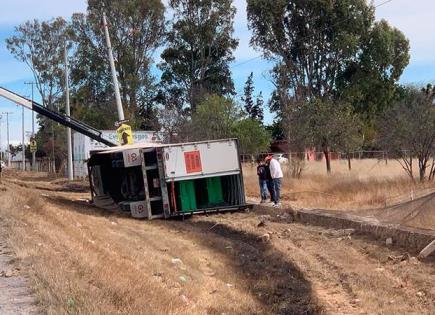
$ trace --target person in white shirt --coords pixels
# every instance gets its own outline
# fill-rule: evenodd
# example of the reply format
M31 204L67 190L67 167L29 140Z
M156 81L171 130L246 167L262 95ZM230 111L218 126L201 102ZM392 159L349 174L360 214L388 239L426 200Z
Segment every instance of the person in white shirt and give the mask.
M273 182L274 196L274 207L279 207L280 205L280 199L281 183L283 176L283 174L280 163L273 157L270 159L270 163L269 165L271 177Z

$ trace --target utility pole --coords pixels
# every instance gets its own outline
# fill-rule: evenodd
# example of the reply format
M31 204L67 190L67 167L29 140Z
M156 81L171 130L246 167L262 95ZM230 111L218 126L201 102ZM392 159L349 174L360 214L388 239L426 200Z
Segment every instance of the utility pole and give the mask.
M32 81L30 82L26 82L23 84L30 85L31 85L31 96L32 104L33 106L34 98L34 86L36 83ZM35 134L35 122L34 111L32 111L32 133L31 138L33 138L34 140ZM32 167L35 172L36 170L36 152L32 152Z
M6 115L7 127L7 144L8 162L8 167L12 166L11 165L11 159L9 135L9 115L14 113L12 112L3 112L2 114Z
M103 7L103 25L106 39L106 43L108 48L108 53L111 70L116 100L118 115L119 120L120 122L125 120L124 113L121 100L119 86L113 55L112 49L108 27L107 23L106 14Z
M25 171L25 137L24 118L24 107L22 107L22 171Z
M4 160L3 159L2 144L2 118L3 118L1 114L0 116L0 161Z
M66 98L66 112L67 120L70 120L70 109L69 86L69 81L68 58L68 53L67 44L65 43L64 51L65 65L65 76ZM71 180L70 181L74 179L73 172L72 146L71 132L71 128L67 127L67 158L68 180Z

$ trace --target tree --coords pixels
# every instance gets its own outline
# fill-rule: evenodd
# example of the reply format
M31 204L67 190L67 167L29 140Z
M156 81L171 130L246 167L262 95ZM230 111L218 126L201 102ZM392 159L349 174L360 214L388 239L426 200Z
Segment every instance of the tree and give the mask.
M7 48L14 57L27 65L33 74L37 89L42 98L43 105L52 109L57 97L61 94L62 90L64 45L67 35L67 24L65 20L59 17L53 20L41 22L37 20L32 21L28 21L16 27L14 35L6 39Z
M114 121L118 120L116 105L112 102L108 103L88 103L84 101L84 98L79 98L80 93L84 90L79 90L72 99L71 110L71 116L78 120L86 123L89 125L101 130L108 130L112 129L114 125Z
M235 102L231 99L216 95L212 95L207 97L204 101L200 103L196 111L192 116L189 129L189 139L198 141L203 140L234 138L238 138L240 146L241 153L254 155L267 150L270 145L270 133L263 127L261 123L248 117L244 117L242 111L236 106Z
M254 108L253 107L251 118L256 120L260 122L261 123L263 123L264 117L264 110L263 112L264 105L264 101L263 96L261 91L257 96L256 101Z
M242 154L257 155L264 152L268 151L270 147L271 136L269 132L265 129L259 121L249 118L244 119L235 124L234 137L239 139L240 150Z
M238 41L232 37L233 33L233 23L236 10L231 0L169 0L169 7L174 13L173 20L170 24L170 28L166 35L167 46L161 55L162 61L159 66L162 71L162 88L171 89L175 88L182 92L184 106L190 107L193 113L197 107L208 94L214 94L222 96L228 96L234 93L234 86L229 67L230 62L234 61L233 52L238 45Z
M253 76L253 72L251 72L245 84L244 89L244 95L242 96L242 100L244 103L244 108L247 114L252 118L252 114L254 106L253 91L254 93Z
M63 93L63 77L64 72L63 65L65 44L70 35L67 23L64 19L60 17L52 20L41 22L37 20L26 22L15 28L15 34L6 40L8 50L20 61L24 62L30 69L33 74L37 89L42 98L42 104L52 110L59 109L59 100ZM51 155L52 160L60 160L65 157L61 153L66 151L65 145L64 128L60 128L50 120L43 117L38 116L39 122L41 126L37 136L43 144L47 144L44 148L47 155ZM51 147L46 147L49 143Z
M36 139L38 147L38 156L48 156L54 163L54 167L53 172L60 171L63 165L65 164L67 156L66 140L66 129L62 126L55 122L47 119L44 124L42 124L36 135Z
M297 100L309 100L313 97L318 97L332 94L334 90L338 76L355 57L359 52L361 41L367 34L368 28L374 21L374 9L367 5L365 0L356 0L351 2L347 0L327 1L320 0L306 1L296 1L278 0L273 2L266 0L248 0L248 15L249 27L253 31L252 44L262 50L266 57L274 59L277 65L284 67L288 76L290 85Z
M271 109L279 113L282 107L286 107L292 103L291 99L297 102L310 102L316 98L340 99L357 106L363 106L362 111L369 111L374 107L382 107L390 101L394 90L394 86L409 61L409 44L401 32L392 28L384 21L375 24L374 5L368 5L366 0L338 0L334 1L314 0L310 1L264 0L247 0L247 7L249 27L253 33L251 44L262 51L265 56L276 63L272 73L272 80L276 86ZM377 104L365 107L364 102L369 99ZM376 97L370 97L374 94L383 96L378 101ZM356 87L353 92L347 92L352 86ZM342 95L352 95L352 98L342 97ZM366 84L363 88L357 84ZM390 91L384 96L384 91Z
M12 158L13 158L20 152L22 152L22 144L19 144L15 146L11 144L10 144L8 148L8 151Z
M304 152L306 148L315 147L320 148L324 154L327 172L331 174L330 152L333 150L340 150L348 152L352 149L356 149L357 144L359 143L358 139L362 139L361 130L361 124L358 116L353 113L352 107L348 104L341 102L333 102L327 99L323 100L317 99L309 103L303 102L295 103L288 107L284 114L283 121L286 127L287 138L291 147L300 152Z
M391 155L395 156L409 176L414 179L412 163L414 157L418 159L419 173L419 177L420 181L424 181L427 177L427 169L430 168L429 178L433 179L434 161L435 127L435 108L433 104L434 99L434 93L427 90L419 90L415 88L408 88L406 98L397 102L390 108L388 108L378 122L380 132L378 142L385 149L389 151ZM432 166L429 165L432 158Z
M239 108L237 108L233 100L217 95L210 95L198 105L197 111L193 113L190 129L190 139L196 141L205 140L222 139L234 137L234 130L237 122L242 118L242 114Z
M76 48L72 77L72 86L75 90L87 104L92 104L97 108L114 102L114 97L104 33L101 24L103 5L107 16L120 87L122 103L132 124L138 128L147 129L156 127L156 110L153 106L152 101L155 96L155 80L151 73L152 57L156 49L161 45L165 28L164 6L160 0L128 0L124 1L106 0L88 0L87 15L75 14L72 19L72 27L75 34Z
M159 109L158 113L158 117L161 128L165 136L164 142L169 143L175 143L183 141L185 139L189 139L185 129L189 122L188 117L189 117L186 110L182 110L181 112L175 108L166 107Z
M402 32L390 26L384 19L375 23L371 29L369 35L362 44L362 53L359 59L349 65L339 80L338 89L342 97L352 104L356 111L364 116L366 123L372 124L377 115L382 113L390 104L398 100L402 97L402 87L397 83L403 71L409 62L409 43Z
M286 138L284 132L282 124L282 119L275 119L272 123L271 125L265 126L265 128L271 135L273 140L283 140Z
M251 119L259 121L262 124L264 117L263 111L264 103L262 92L260 92L256 99L254 103L253 94L254 90L253 77L253 72L251 72L245 84L244 91L244 95L242 96L242 100L244 104L244 108L246 113Z

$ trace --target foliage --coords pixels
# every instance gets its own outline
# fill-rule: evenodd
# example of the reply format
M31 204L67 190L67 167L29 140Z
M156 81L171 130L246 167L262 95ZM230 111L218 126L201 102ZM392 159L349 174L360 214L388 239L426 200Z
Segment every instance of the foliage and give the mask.
M265 126L265 129L270 133L273 140L283 140L286 138L284 132L283 128L282 119L275 119L271 125Z
M12 158L13 158L20 152L22 152L22 144L14 145L10 144L9 147L8 151Z
M241 152L245 154L256 154L266 151L270 144L270 133L264 128L260 122L249 118L244 118L242 112L236 105L233 100L216 95L210 95L203 102L199 104L197 111L193 115L189 130L189 140L205 140L214 139L239 138Z
M247 114L251 119L259 121L262 124L264 117L263 111L264 103L263 97L261 91L254 102L253 93L254 91L253 72L251 72L245 84L244 91L244 95L242 96L242 100L244 104L244 109Z
M374 24L367 39L363 42L362 49L363 52L359 60L349 65L339 81L339 89L343 98L352 103L356 111L364 115L367 122L371 123L378 114L382 113L385 108L402 97L402 88L397 83L403 71L409 62L409 43L402 32L390 26L385 20L374 23Z
M159 109L158 116L159 122L163 132L166 136L165 142L170 143L174 143L182 141L188 137L186 134L186 129L185 129L189 122L189 111L181 109L181 110L175 107L166 106Z
M32 21L28 21L16 27L14 35L6 39L7 48L14 57L27 65L33 74L37 89L41 96L44 106L52 108L54 103L61 93L62 89L64 46L65 41L68 36L67 31L67 22L62 18L57 18L53 20L41 22L37 20Z
M43 105L53 110L59 107L59 99L63 96L64 72L63 66L64 54L64 49L67 40L71 35L68 28L67 22L62 18L57 18L53 20L41 22L37 20L26 22L15 28L15 34L6 40L8 50L19 60L23 62L29 67L33 74L37 89L41 96ZM63 129L45 117L37 116L41 127L37 134L38 141L41 145L39 147L43 154L48 155L60 162L65 156L65 141L66 135Z
M317 98L341 99L351 103L359 112L370 116L371 112L384 108L395 96L396 83L409 60L409 44L401 32L392 28L384 21L375 24L374 7L363 0L338 0L334 1L316 0L309 1L265 0L247 0L247 7L249 26L253 33L251 44L263 51L265 57L275 61L275 66L272 72L272 80L276 86L270 104L271 110L279 114L294 102L311 102Z
M268 151L270 146L271 137L270 133L266 130L259 121L249 118L240 121L236 123L234 130L234 137L239 139L240 150L242 154L246 154L257 155L260 153Z
M374 9L366 5L366 0L348 0L326 1L322 0L304 1L296 1L278 0L273 2L266 0L248 0L248 16L249 26L253 33L251 43L262 50L266 57L273 58L279 66L284 67L289 79L289 86L293 91L297 100L308 100L313 97L318 97L332 94L338 77L343 69L352 61L360 51L361 41L367 35L368 27L374 22Z
M256 120L260 122L261 123L263 123L264 117L264 109L263 111L264 105L264 101L263 96L261 91L257 96L255 105L252 112L251 117L251 118Z
M43 125L42 124L36 135L37 146L38 148L37 157L49 157L53 160L54 158L56 170L60 170L60 168L64 163L67 156L66 140L67 136L66 133L66 129L62 126L55 122L47 119Z
M347 152L357 149L361 146L362 142L361 128L362 126L358 116L354 114L350 105L342 102L333 102L329 100L322 100L318 99L308 103L295 103L288 107L285 113L283 122L286 127L287 138L292 149L299 152L304 152L306 148L313 147L321 148L326 158L327 173L331 172L329 154L331 150L341 150Z
M241 119L242 115L240 110L231 99L216 95L209 96L200 103L195 113L193 113L190 131L190 140L206 140L231 138L233 136L235 127L238 121Z
M89 0L87 14L74 14L72 20L72 29L75 35L76 50L74 55L71 79L73 89L87 105L92 106L95 110L99 110L114 103L114 95L109 65L107 58L107 48L102 26L102 10L103 4L107 15L110 36L116 61L116 67L120 84L122 102L126 112L126 116L131 120L131 124L137 128L148 129L156 127L156 110L152 104L156 89L154 79L151 73L152 57L156 49L161 45L165 26L164 14L165 9L160 0L129 0L125 1L105 0Z
M233 31L233 22L236 10L231 0L169 0L169 7L175 14L170 24L170 28L166 35L167 45L161 56L163 62L158 66L162 71L162 88L168 90L176 90L182 95L183 105L191 108L193 113L196 109L198 104L209 94L215 94L223 96L228 96L234 93L234 86L229 67L229 63L234 60L233 53L239 42L232 37Z
M252 117L252 114L254 106L254 102L253 95L254 89L253 76L253 72L251 72L245 84L244 89L244 93L242 97L242 100L244 104L244 108L246 113L250 116Z
M434 165L433 161L434 157L435 131L435 108L433 104L435 93L429 85L426 89L420 90L413 88L408 88L406 98L397 102L390 108L388 108L378 122L380 132L378 142L385 149L398 158L407 174L414 179L412 164L413 157L417 157L419 168L419 177L420 181L425 181L427 174L426 170L430 168L429 178L433 178ZM432 166L430 167L430 162L432 158Z
M84 104L84 100L77 98L80 92L74 95L76 96L72 98L71 111L71 115L76 119L101 130L110 130L114 128L114 122L118 120L116 107L114 103L104 104L107 106L100 106L103 104L96 104L92 103L88 104Z

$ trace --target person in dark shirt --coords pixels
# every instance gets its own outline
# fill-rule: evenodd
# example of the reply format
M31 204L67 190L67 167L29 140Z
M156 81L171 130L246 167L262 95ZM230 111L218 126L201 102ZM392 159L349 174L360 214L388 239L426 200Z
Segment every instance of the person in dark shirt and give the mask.
M271 175L270 166L270 162L273 156L269 155L265 158L266 174L266 185L269 192L270 198L270 202L273 203L275 202L274 191L274 183Z
M261 201L261 203L265 203L267 200L267 189L268 191L267 182L268 181L267 176L268 169L263 160L259 159L257 161L258 164L257 169L257 173L259 182ZM270 175L270 170L269 173Z

